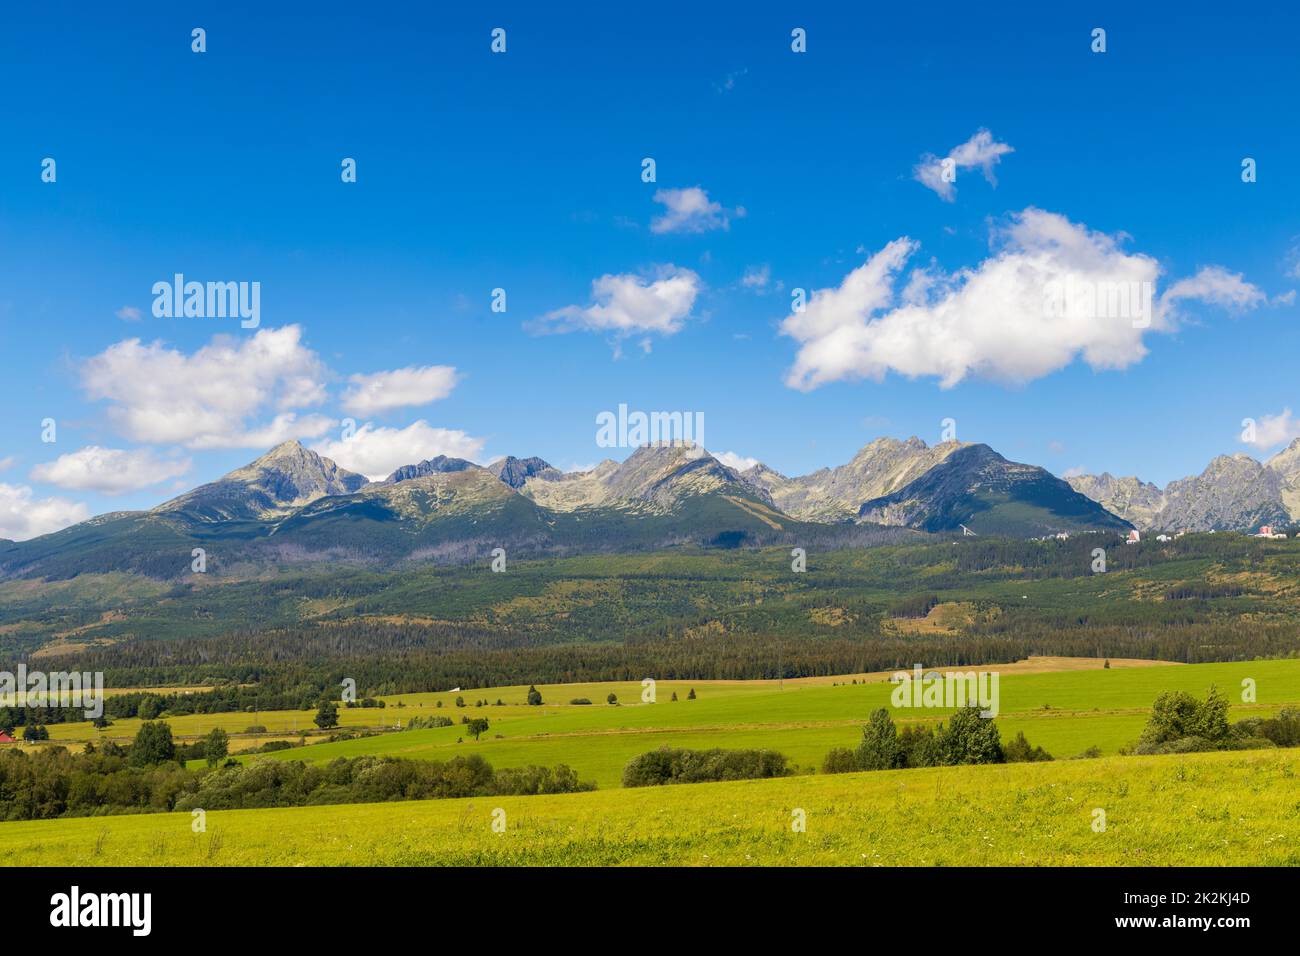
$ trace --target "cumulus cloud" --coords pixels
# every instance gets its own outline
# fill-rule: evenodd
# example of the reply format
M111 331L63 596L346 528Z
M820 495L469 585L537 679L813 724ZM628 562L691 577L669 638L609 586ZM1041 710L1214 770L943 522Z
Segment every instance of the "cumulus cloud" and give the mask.
M723 464L738 471L743 471L753 467L759 464L759 460L755 458L742 456L730 451L714 454L714 457Z
M880 381L889 370L911 377L934 376L947 388L970 376L1021 384L1054 372L1080 357L1094 369L1124 369L1146 355L1145 334L1174 328L1177 304L1190 298L1248 308L1262 301L1262 294L1239 277L1213 267L1172 285L1159 299L1154 296L1160 269L1153 257L1123 251L1119 238L1096 232L1059 215L1031 208L1011 217L1009 223L994 234L995 253L977 265L948 276L928 266L913 271L900 296L894 291L906 263L919 245L906 237L894 240L845 277L840 287L814 291L803 312L790 314L780 328L801 345L785 383L803 391L837 380L864 378Z
M85 520L90 516L85 504L62 498L52 497L41 499L35 498L30 487L0 483L0 537L20 541L50 533Z
M349 377L350 385L342 397L343 408L352 414L366 416L400 407L424 405L443 398L451 393L458 381L456 368L448 366L426 366L405 368L368 374L356 374Z
M161 458L148 449L126 450L89 446L72 453L62 455L53 462L36 465L29 474L32 480L50 483L68 489L99 492L108 495L115 495L140 489L187 474L191 466L190 458Z
M732 218L742 218L746 215L743 206L729 211L719 203L710 200L706 191L698 186L679 189L658 189L653 197L654 201L665 206L665 212L651 221L651 231L656 234L673 233L700 233L719 229L728 230Z
M13 455L0 458L0 472L4 471L12 467L17 459Z
M913 178L948 202L954 201L956 192L954 181L957 171L963 169L980 168L989 184L996 185L993 167L999 163L1002 156L1015 151L1010 145L995 141L989 130L981 128L965 142L955 147L943 158L928 153L923 156L913 169ZM945 178L945 167L950 171L950 176Z
M291 325L278 329L262 329L250 338L219 336L192 354L134 338L120 342L85 362L81 369L82 385L90 399L109 401L108 417L120 434L134 441L185 445L194 449L262 447L288 439L317 437L330 427L333 420L319 415L300 416L292 410L319 404L325 398L325 370L316 353L303 345L300 326ZM273 410L276 414L269 421L262 417Z
M463 431L432 427L425 420L418 420L405 428L377 427L368 422L346 439L323 441L313 446L313 450L348 470L361 473L373 481L383 480L398 467L442 455L478 461L486 440L471 436Z
M571 305L548 313L531 326L535 331L562 333L576 331L608 333L618 340L634 335L671 335L680 331L689 316L702 287L702 281L696 272L669 264L657 267L652 277L632 274L604 275L592 282L592 303L584 307Z
M140 321L143 316L139 308L132 306L124 306L115 311L115 315L120 319L127 321Z
M1264 415L1256 420L1253 440L1248 440L1243 436L1243 442L1261 450L1266 450L1291 441L1300 436L1300 420L1293 417L1292 411L1288 406L1281 413L1274 415Z

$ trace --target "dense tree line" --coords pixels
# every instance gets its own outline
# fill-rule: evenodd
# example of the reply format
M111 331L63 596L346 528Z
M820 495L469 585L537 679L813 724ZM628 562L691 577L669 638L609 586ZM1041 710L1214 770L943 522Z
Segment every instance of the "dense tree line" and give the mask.
M323 699L337 699L345 677L365 696L470 686L606 680L790 678L926 666L989 664L1038 655L1138 657L1197 662L1296 656L1300 648L1293 607L1283 593L1207 581L1205 568L1300 576L1300 551L1293 542L1256 540L1239 535L1189 535L1171 542L1122 545L1116 535L1084 534L1061 541L923 538L921 544L886 544L867 551L810 552L807 574L790 574L787 552L671 553L651 563L630 558L552 560L521 566L506 576L455 568L383 573L355 569L204 589L213 616L239 621L238 608L307 598L348 603L328 619L303 624L225 628L174 639L126 640L61 659L59 665L104 672L109 686L218 685L212 691L190 694L133 693L109 699L107 718L317 708ZM975 610L958 635L902 634L893 615L921 616L938 602L963 601ZM1078 579L1092 576L1092 550L1104 546L1117 587L1100 594ZM1129 597L1122 572L1161 569L1153 600ZM560 581L610 595L607 600L579 600L547 606L549 588ZM52 710L10 711L15 726L42 725L85 716ZM1047 581L1042 601L1008 600L1001 584L1028 580ZM540 602L535 612L503 614L500 606L518 607L517 598ZM176 602L193 593L189 585L176 585ZM1170 562L1180 562L1181 575L1165 573Z
M361 692L372 696L467 687L595 681L769 679L909 669L917 662L929 667L978 665L1013 661L1033 655L1163 659L1189 663L1295 657L1300 653L1300 635L1293 624L1257 624L1247 629L1231 619L1172 623L1115 622L1104 609L1028 613L1012 609L986 621L976 621L960 635L878 635L868 639L721 634L702 639L665 639L476 650L438 647L417 633L369 641L360 635L344 654L331 638L303 630L276 632L227 648L218 640L178 640L97 652L77 665L86 669L104 668L108 685L222 683L213 690L189 693L134 692L106 698L107 719L245 711L253 724L256 711L317 709L324 698L337 699L344 676L355 679ZM17 727L85 720L84 710L10 708L0 712L0 721ZM132 659L165 652L168 662L154 667Z
M567 766L495 769L479 755L458 756L444 762L364 756L315 765L303 761L262 759L243 764L231 761L215 769L188 771L176 760L184 755L170 748L170 733L151 732L148 740L137 739L129 748L107 743L74 755L61 746L26 752L15 750L0 751L0 820L17 820L127 813L254 808L484 796L567 793L594 789Z

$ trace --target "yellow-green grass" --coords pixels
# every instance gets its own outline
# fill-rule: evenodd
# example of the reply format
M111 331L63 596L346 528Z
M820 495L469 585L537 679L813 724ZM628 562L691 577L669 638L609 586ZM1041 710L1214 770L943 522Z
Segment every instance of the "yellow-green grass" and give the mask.
M169 724L175 737L200 737L219 726L230 734L240 734L251 726L265 727L267 734L293 735L319 732L313 721L316 711L312 709L251 712L238 712L168 716L161 718ZM88 721L52 724L46 725L52 741L95 740L112 739L121 742L132 740L142 722L139 718L114 718L111 726L99 731ZM401 715L397 712L384 709L343 708L339 707L339 723L344 728L393 727Z
M0 824L0 860L9 865L344 865L979 865L1300 865L1300 750L1275 750L928 769L603 791L544 797L509 797L209 812L204 833L193 833L190 813L82 818ZM492 831L495 810L505 811L505 832ZM805 833L791 826L803 810ZM1098 810L1104 811L1105 832L1097 832Z
M424 702L425 707L386 708L387 717L408 721L413 713L489 718L492 726L479 742L467 737L462 726L398 732L277 752L272 758L319 761L369 754L445 760L460 753L479 752L496 767L567 764L603 788L619 785L623 766L634 756L661 746L777 749L798 766L816 768L831 748L855 746L870 711L889 706L893 686L879 681L868 684L773 684L660 684L656 704L639 703L640 684L604 684L541 688L546 704L432 709L429 700L443 695L408 695L404 700ZM1300 661L1287 660L1156 668L1010 675L1001 680L999 728L1007 741L1019 731L1057 757L1072 757L1094 747L1110 754L1137 740L1156 695L1179 688L1202 696L1215 684L1233 700L1232 718L1270 715L1286 704L1300 704ZM942 720L950 709L890 708L900 722ZM526 687L464 693L465 699L516 700ZM1241 680L1248 676L1256 681L1257 702L1241 703ZM600 703L578 707L554 702L582 695ZM602 702L611 689L629 705L613 707ZM685 699L689 685L700 693L695 701ZM673 688L680 700L671 702Z
M818 767L830 748L854 745L871 710L889 706L894 687L880 674L792 681L662 681L656 685L656 703L643 703L640 681L539 686L545 703L537 708L525 705L527 685L386 697L387 708L339 708L340 729L391 728L416 716L488 717L492 727L478 743L466 737L462 726L392 733L277 752L273 759L329 760L336 757L378 753L438 760L476 749L498 767L566 763L603 788L617 786L628 758L660 746L707 747L764 747L780 751L801 767ZM1202 697L1214 684L1232 701L1232 719L1275 713L1282 705L1300 705L1300 659L1193 665L1101 668L1101 662L1073 662L1070 669L1007 666L1001 678L999 726L1006 740L1019 731L1057 757L1073 756L1093 747L1110 754L1137 739L1154 698L1167 690L1185 690ZM290 737L319 733L312 722L313 710L195 715L167 718L175 736L193 739L218 726L235 735L254 723ZM48 725L54 742L106 738L130 740L141 721L123 718L101 732L84 723ZM950 710L890 708L899 722L941 720ZM1241 689L1243 678L1255 680L1257 702L1242 703ZM235 752L253 745L253 739L235 738L230 747ZM617 694L619 707L605 703L610 692ZM592 705L571 705L573 698L588 698ZM469 706L455 707L459 695ZM693 687L699 699L686 699Z

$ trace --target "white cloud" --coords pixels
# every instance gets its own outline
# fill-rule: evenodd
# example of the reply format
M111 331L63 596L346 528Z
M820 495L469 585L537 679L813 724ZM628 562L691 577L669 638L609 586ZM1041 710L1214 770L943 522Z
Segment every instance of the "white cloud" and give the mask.
M1293 417L1292 410L1288 407L1278 414L1261 416L1256 420L1254 441L1244 442L1262 450L1266 450L1291 441L1300 436L1300 420Z
M1260 289L1245 281L1241 275L1232 273L1218 266L1202 267L1194 276L1182 279L1171 284L1160 298L1164 304L1171 305L1179 300L1190 299L1199 300L1235 311L1243 311L1263 304L1267 298Z
M1072 478L1081 477L1088 473L1084 466L1075 466L1067 469L1062 473L1061 477L1067 480Z
M232 448L261 447L291 438L315 438L331 426L331 420L317 414L300 417L291 410L319 404L325 398L325 370L316 353L302 345L302 329L295 324L278 329L262 329L250 338L219 337L190 355L155 342L147 344L133 338L118 343L82 364L81 382L89 397L109 401L108 417L121 434L134 441L185 445L191 448ZM278 413L271 421L254 421L272 408Z
M373 481L382 480L399 467L442 455L478 461L486 440L471 436L462 431L431 427L425 420L418 420L405 428L377 427L368 422L347 439L324 441L313 446L314 451L333 460L345 469L363 474Z
M710 200L706 191L698 186L679 189L658 189L653 197L654 201L665 206L665 213L651 221L651 231L656 234L673 233L700 233L719 229L728 230L732 217L743 218L746 214L743 206L732 210L725 209L721 204Z
M954 179L957 170L979 167L988 183L997 186L992 168L999 163L1002 156L1015 151L1007 144L995 141L989 130L981 128L967 141L953 148L946 157ZM944 179L945 159L926 153L913 170L913 178L949 202L955 201L955 184Z
M66 499L53 497L41 499L34 498L30 487L0 483L0 537L20 541L50 533L85 520L89 517L89 511L84 504Z
M16 457L11 455L0 459L0 472L7 470L13 466L16 461Z
M743 286L748 289L761 290L766 288L770 281L770 265L764 264L760 266L751 266L746 269L741 281Z
M1282 266L1284 273L1287 277L1300 279L1300 236L1292 238L1291 243L1286 254L1285 254Z
M350 377L350 386L342 397L343 406L350 413L361 416L370 415L400 407L424 405L443 398L451 393L458 381L456 369L449 366L425 366L405 368L368 374L355 374Z
M115 311L115 315L120 319L127 321L141 321L143 314L139 308L132 306L124 306Z
M947 388L970 376L1015 383L1032 381L1081 358L1095 369L1125 369L1146 355L1145 333L1170 330L1176 325L1176 302L1193 298L1240 307L1256 305L1263 296L1251 285L1219 269L1204 270L1154 298L1160 267L1151 256L1123 252L1119 238L1092 231L1057 214L1031 208L1014 215L996 236L997 252L976 266L948 276L925 267L913 272L897 304L894 286L918 244L905 237L894 240L845 277L840 287L814 291L803 312L789 315L780 328L801 345L785 383L805 391L836 380L866 378L878 381L891 371L911 377L934 376ZM1117 301L1118 291L1134 298Z
M653 278L633 274L605 275L592 282L592 304L585 307L571 305L548 313L532 325L535 331L564 333L578 330L613 334L616 340L638 334L672 335L681 330L702 288L702 281L696 272L669 264L657 268Z
M186 474L191 466L191 459L161 458L148 449L126 450L89 446L72 453L62 455L53 462L36 465L29 474L32 480L50 483L64 488L115 495L140 489Z
M737 471L743 471L753 467L759 463L758 459L750 457L744 457L728 450L727 452L717 453L712 456L721 462L721 463Z

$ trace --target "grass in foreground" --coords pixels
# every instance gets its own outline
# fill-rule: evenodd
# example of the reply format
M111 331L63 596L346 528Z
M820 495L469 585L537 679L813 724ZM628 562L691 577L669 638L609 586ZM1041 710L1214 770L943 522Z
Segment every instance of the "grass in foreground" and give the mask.
M494 798L216 812L207 813L205 833L193 833L189 813L0 823L0 859L7 865L728 865L1213 865L1300 865L1300 751L1282 750L958 767L606 791L547 797ZM494 810L505 811L506 831L493 832ZM793 832L796 809L806 814L806 832ZM1094 832L1097 809L1105 811L1106 832Z

